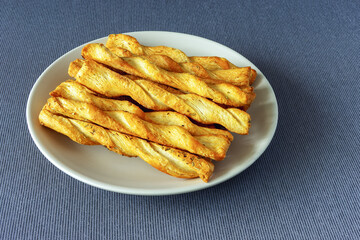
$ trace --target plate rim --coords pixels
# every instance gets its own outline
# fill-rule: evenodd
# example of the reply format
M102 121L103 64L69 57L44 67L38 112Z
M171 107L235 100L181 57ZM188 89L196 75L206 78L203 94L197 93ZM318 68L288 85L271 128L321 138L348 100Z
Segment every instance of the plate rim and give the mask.
M76 51L87 44L100 41L107 37L107 36L96 39L80 45L68 51L59 57L46 68L36 80L30 91L27 101L26 110L26 117L28 129L35 144L42 154L56 167L66 174L84 183L94 187L109 191L114 192L132 195L151 196L159 196L181 194L202 190L222 183L238 175L249 167L264 153L270 144L275 134L278 123L278 105L275 93L270 83L265 76L254 64L241 54L230 48L222 44L206 38L186 33L166 31L137 31L133 32L122 33L127 35L138 34L157 34L159 33L184 35L188 37L195 37L202 41L207 41L220 46L229 50L243 58L251 64L252 68L256 69L261 74L268 85L269 89L273 95L274 113L273 125L266 141L263 149L252 156L252 161L247 161L243 163L241 169L227 174L219 179L211 179L208 183L186 186L173 189L166 188L162 189L133 188L122 186L118 186L102 182L85 175L74 170L61 163L61 161L55 161L56 157L54 156L44 148L37 138L35 131L32 126L33 122L31 116L31 104L34 97L35 91L40 83L44 75L51 70L54 65L55 65L71 52Z

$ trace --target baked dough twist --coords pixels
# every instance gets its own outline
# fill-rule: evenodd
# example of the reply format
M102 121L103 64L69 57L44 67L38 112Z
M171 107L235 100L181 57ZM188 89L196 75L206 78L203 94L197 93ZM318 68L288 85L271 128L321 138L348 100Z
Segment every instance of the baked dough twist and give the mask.
M193 123L185 116L176 112L168 111L162 111L144 112L137 106L129 101L112 99L102 97L74 80L67 80L56 87L56 89L50 93L51 96L56 97L61 97L72 100L90 103L104 111L124 111L132 113L145 120L156 124L165 125L181 126L187 130L192 136L201 136L206 135L210 136L215 135L221 135L227 137L231 142L234 138L228 131L214 128L202 127Z
M81 144L90 145L103 145L110 150L122 155L132 157L139 157L152 166L159 170L172 176L183 178L193 178L200 177L204 182L208 181L214 170L214 165L210 162L198 156L173 148L164 146L135 137L124 134L114 131L105 129L92 123L56 115L44 109L40 112L39 119L41 124L67 136L74 141Z
M123 34L110 34L105 46L121 54L125 57L129 57L132 54L140 56L147 55L145 56L161 55L169 57L174 61L180 64L184 67L188 67L195 70L194 73L205 73L205 75L198 76L205 78L209 77L217 79L217 77L222 80L229 82L235 85L241 85L243 80L243 70L238 71L238 69L243 69L236 66L224 58L211 56L212 57L198 57L200 56L189 57L183 52L181 50L165 46L160 46L152 47L141 45L137 40L137 39L131 36ZM251 85L254 81L257 74L255 70L251 69L248 81ZM197 69L200 65L202 67L201 72ZM160 56L155 58L161 58ZM222 71L224 70L230 70L228 71Z
M231 84L225 83L208 84L200 78L188 73L182 73L170 72L160 68L141 57L131 57L123 58L119 57L113 53L102 44L95 43L86 45L82 50L82 56L87 59L93 60L108 66L114 69L120 70L129 74L141 77L147 79L179 89L183 91L197 94L197 95L212 99L215 102L230 106L239 107L249 105L253 99L253 96L243 91L239 88Z
M250 126L250 115L244 111L236 108L224 108L205 98L194 94L185 94L173 93L167 90L151 81L145 80L132 80L109 69L91 60L82 61L82 67L79 69L80 60L70 64L69 68L69 72L74 73L78 70L75 76L76 80L90 89L107 97L129 96L148 109L157 110L168 110L172 109L179 113L183 114L199 122L206 124L220 124L230 131L240 134L248 134Z
M48 100L44 108L54 114L61 115L80 120L92 122L108 129L114 130L123 133L141 138L164 145L188 151L195 154L216 160L223 160L230 145L231 141L226 137L222 135L214 135L194 136L189 133L185 128L172 125L161 125L146 121L134 114L124 111L104 111L90 103L71 100L60 97L51 97Z
M188 62L184 63L177 63L171 58L165 55L144 55L140 58L145 58L153 64L168 71L180 73L186 72L194 75L201 78L205 82L209 84L213 84L226 82L239 87L243 91L247 93L254 95L253 90L249 83L252 71L250 67L237 68L225 70L220 70L210 71L206 70L203 66L198 63L192 63ZM108 50L120 57L130 57L134 56L130 52L119 47L113 47Z

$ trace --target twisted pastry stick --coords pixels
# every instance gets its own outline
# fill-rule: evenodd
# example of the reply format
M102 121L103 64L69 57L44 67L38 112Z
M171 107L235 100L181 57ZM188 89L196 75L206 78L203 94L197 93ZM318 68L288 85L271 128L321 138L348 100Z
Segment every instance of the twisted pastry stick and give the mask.
M214 128L202 127L199 126L193 123L185 116L176 112L170 111L155 111L153 112L146 112L145 115L146 119L157 124L168 125L172 125L184 127L190 133L194 136L206 136L204 135L211 137L215 135L221 135L227 138L231 141L233 140L233 137L228 131Z
M123 111L103 111L92 104L67 99L60 97L53 97L48 99L45 109L55 114L61 115L84 121L88 121L109 129L141 138L164 145L185 150L195 154L216 160L223 160L230 145L229 139L221 135L201 136L193 136L182 127L170 125L162 125L156 124L146 121L131 113Z
M250 115L243 111L236 108L231 108L225 109L207 99L194 94L178 94L172 93L150 81L144 80L132 80L113 71L93 61L86 60L83 64L75 76L78 82L84 85L90 89L107 97L117 97L125 95L129 96L142 105L147 108L155 110L168 110L172 109L189 117L199 122L206 124L211 124L216 123L221 125L230 131L240 134L248 134L250 126ZM69 72L75 72L78 66L78 60L76 64L70 64L70 68Z
M132 53L132 54L140 56L145 55L152 55L157 54L166 55L170 57L175 61L179 63L182 62L190 62L189 58L187 57L185 53L178 49L163 46L153 47L149 47L141 45L137 40L137 39L131 36L123 34L110 34L107 41L106 46L109 47L120 47Z
M44 109L40 112L39 119L41 124L67 136L74 141L81 144L92 145L103 145L110 150L122 155L132 157L139 157L152 166L159 170L172 176L183 178L193 178L200 177L204 182L208 181L214 170L214 165L210 162L198 156L173 148L164 146L114 131L105 129L94 124L78 120L55 115Z
M204 97L212 99L216 103L237 107L248 105L254 98L235 86L227 83L208 84L200 78L188 73L182 73L170 72L160 68L155 65L150 63L148 60L138 57L121 58L114 54L102 44L94 44L87 44L82 50L82 56L86 59L91 59L111 67L125 72L129 74L134 75L163 84L177 88L183 91L197 94Z
M222 70L214 71L214 73L206 71L202 66L196 63L181 63L179 64L173 60L169 57L164 55L153 55L145 56L145 55L140 57L147 59L152 63L168 71L177 72L188 72L202 78L207 83L218 83L222 80L216 80L219 79L225 79L227 82L237 86L244 92L248 94L250 101L252 102L256 95L253 91L253 87L249 86L249 78L251 74L250 67L241 68L226 70ZM133 55L130 52L122 48L117 47L108 49L115 54L120 57L128 57ZM246 105L241 108L246 111L250 106L250 103ZM126 77L131 77L134 81L134 75L130 75Z
M197 63L177 63L171 58L165 55L143 55L139 56L146 59L157 66L171 72L183 73L185 72L190 73L201 78L207 83L213 84L225 82L239 87L243 91L247 93L252 93L253 88L249 86L249 82L251 74L251 68L249 67L237 68L225 70L208 71L201 65ZM132 57L133 55L128 51L122 48L118 47L112 47L108 48L111 52L120 57Z
M191 122L188 118L181 114L175 112L165 111L144 112L137 106L131 102L112 99L100 97L94 92L74 80L68 80L57 86L55 90L50 93L51 96L56 97L60 97L72 100L84 102L92 104L104 111L124 111L132 113L145 120L156 124L165 125L181 126L187 130L192 136L200 136L207 135L211 136L216 135L221 135L227 137L231 142L234 138L228 131L214 128L201 127Z
M220 78L225 81L233 84L242 86L242 80L241 75L245 73L243 73L243 68L238 67L233 64L225 58L215 57L197 56L193 56L195 57L190 57L190 60L202 66L210 72L216 75ZM255 69L250 69L249 78L249 85L252 85L257 77L257 73Z
M136 115L141 118L145 119L145 114L139 107L132 103L128 101L124 100L118 100L110 99L102 97L93 91L82 85L78 82L74 80L68 80L63 82L59 85L51 92L50 91L50 96L55 97L60 97L72 100L83 102L90 103L94 105L102 110L107 111L125 111Z
M188 57L185 53L178 49L173 48L164 46L150 47L142 45L138 42L136 38L127 35L121 34L110 34L107 39L106 47L113 49L119 48L124 49L123 54L127 53L127 54L131 53L139 56L148 55L148 56L155 55L164 55L169 57L173 60L178 63L191 63L187 65L191 67L193 63L194 64L202 66L208 73L212 73L216 75L221 79L225 81L235 82L236 86L236 80L232 79L228 74L232 75L238 72L234 69L242 69L229 62L227 59L219 57L201 57L197 56L193 57ZM250 78L249 80L251 85L255 79L257 74L255 70L251 68ZM132 55L128 55L123 57L128 57ZM223 70L231 70L229 71L221 71ZM214 77L212 74L212 78Z

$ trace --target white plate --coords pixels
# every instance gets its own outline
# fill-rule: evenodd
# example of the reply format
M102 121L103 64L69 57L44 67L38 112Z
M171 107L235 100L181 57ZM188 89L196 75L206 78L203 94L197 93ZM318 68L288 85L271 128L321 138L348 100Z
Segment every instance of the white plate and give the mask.
M76 143L64 136L40 125L38 119L39 113L49 96L49 92L62 82L68 79L67 69L70 62L81 57L81 50L85 44L70 51L55 61L43 72L34 85L30 93L27 104L27 122L30 133L37 146L47 159L65 173L83 182L102 189L129 194L144 195L166 195L190 192L214 186L235 176L251 165L265 151L273 136L276 128L278 116L278 110L276 98L271 86L263 74L248 60L238 53L218 43L199 37L186 34L169 32L150 31L146 32L139 32L125 33L137 38L141 44L151 46L165 45L181 49L189 56L218 56L225 57L237 66L250 66L258 71L258 76L254 85L257 97L249 110L252 118L252 125L249 135L245 136L236 135L226 157L223 161L215 163L215 171L208 184L198 179L192 179L188 180L171 177L155 169L140 159L124 157L112 152L101 146L85 146ZM91 42L105 43L108 37L104 37Z

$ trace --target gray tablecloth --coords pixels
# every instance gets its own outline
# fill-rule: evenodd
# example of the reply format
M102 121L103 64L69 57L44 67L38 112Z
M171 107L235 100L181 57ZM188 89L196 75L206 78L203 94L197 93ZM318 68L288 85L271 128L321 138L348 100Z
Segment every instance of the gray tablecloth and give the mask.
M318 239L360 239L360 173L360 114L359 110L360 42L360 5L358 1L306 1L292 2L286 1L207 1L201 4L194 1L42 1L1 1L1 37L0 154L0 239ZM232 179L214 187L187 194L157 197L134 196L104 191L75 180L54 167L37 149L27 129L25 114L27 98L34 83L47 66L66 52L83 43L114 33L138 31L161 30L187 33L207 38L226 45L249 59L264 73L274 89L279 105L279 123L274 139L263 155L248 169Z

